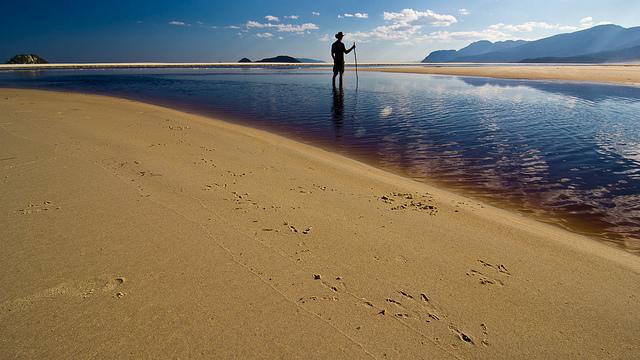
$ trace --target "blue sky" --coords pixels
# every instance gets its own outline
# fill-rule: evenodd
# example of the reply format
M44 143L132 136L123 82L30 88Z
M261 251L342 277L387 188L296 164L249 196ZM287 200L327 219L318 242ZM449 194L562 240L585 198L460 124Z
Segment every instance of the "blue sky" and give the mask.
M535 1L507 0L461 0L445 1L405 0L383 1L328 0L216 1L193 0L175 1L151 0L69 1L5 1L0 12L0 61L18 53L36 53L54 62L191 61L236 61L244 56L254 60L282 54L326 60L330 58L329 47L337 30L346 33L345 43L358 42L358 61L419 61L432 50L457 49L477 40L535 39L559 33L574 31L601 23L613 23L628 27L640 25L640 2L636 0L539 0Z

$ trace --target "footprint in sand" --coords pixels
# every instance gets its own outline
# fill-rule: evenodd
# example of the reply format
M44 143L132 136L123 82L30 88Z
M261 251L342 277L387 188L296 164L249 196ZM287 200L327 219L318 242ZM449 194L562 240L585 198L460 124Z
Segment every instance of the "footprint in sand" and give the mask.
M56 210L60 210L60 206L56 206L50 201L44 201L44 202L36 204L30 204L21 209L16 210L16 212L21 213L19 214L25 215L42 212L43 211Z
M119 298L125 297L126 293L121 291L114 293L112 292L123 285L125 281L125 277L115 277L106 279L92 279L73 281L62 283L56 286L39 291L33 294L4 302L0 306L0 316L7 313L24 310L43 301L60 297L72 297L86 299L106 293L112 293L114 297Z
M107 282L103 287L102 290L105 291L109 291L113 290L124 283L126 281L124 277L115 277L117 278L109 279Z

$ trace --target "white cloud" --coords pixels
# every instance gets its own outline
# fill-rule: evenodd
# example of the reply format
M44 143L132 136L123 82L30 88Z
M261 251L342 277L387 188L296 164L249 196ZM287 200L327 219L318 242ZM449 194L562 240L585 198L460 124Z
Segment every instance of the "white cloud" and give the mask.
M185 23L187 22L173 20L168 23L169 25L180 26L191 26L191 24Z
M593 17L589 17L591 16L583 18L580 20L580 24L593 23Z
M595 23L593 17L589 16L589 17L582 18L579 23L579 27L582 29L590 28L594 26L612 24L612 22L608 21L602 21Z
M551 24L544 22L538 22L533 21L515 25L500 23L489 26L489 29L494 30L501 30L513 32L531 32L538 29L545 30L552 30L571 31L579 29L575 26L571 26L555 24Z
M503 32L493 29L485 29L480 31L460 31L456 32L442 31L433 32L425 36L423 40L450 41L455 40L474 41L481 40L498 41L512 39L513 37Z
M269 38L273 37L273 34L268 32L263 32L265 33L257 33L256 36L260 38Z
M320 12L313 11L312 14L314 16L320 16Z
M279 22L279 18L275 16L272 15L268 15L264 17L267 21L272 22Z
M299 16L297 15L291 15L287 16L284 16L285 19L290 19L295 20L299 19Z
M319 39L319 41L326 42L330 41L330 37L329 34L326 34L322 35Z
M247 29L273 29L279 32L286 32L302 34L306 31L320 29L317 25L312 23L296 24L282 24L262 23L254 21L248 21L245 25Z
M475 41L480 40L499 41L520 39L527 40L534 40L543 32L566 32L579 30L587 24L592 25L593 19L589 17L581 20L579 24L572 25L554 24L541 21L531 21L519 24L510 24L500 23L476 30L462 31L438 31L426 32L428 26L446 27L457 23L458 19L452 15L437 13L431 10L424 10L404 9L398 12L383 11L383 17L386 23L376 27L369 31L360 31L345 35L348 41L368 42L377 40L386 41L392 41L397 45L413 45L426 42L438 42ZM352 13L338 14L339 18L357 17ZM459 14L465 16L472 13L466 9L458 9ZM329 41L330 37L326 34L318 40Z
M383 15L384 20L396 23L402 23L409 24L414 22L423 21L423 20L434 26L441 26L445 27L458 22L454 15L439 14L432 11L433 10L420 11L412 9L404 9L400 12L384 12Z
M402 44L408 45L413 43L413 41L422 40L426 38L422 33L423 21L435 26L447 26L458 21L454 16L450 15L438 14L430 10L422 11L418 11L411 9L405 9L400 12L384 12L383 17L387 24L379 26L368 32L357 32L349 35L349 39L362 42L373 40L392 40Z
M355 13L345 13L341 15L338 15L338 18L351 18L368 19L369 15L366 13L362 13L359 12Z
M240 26L230 25L229 26L225 26L226 29L238 29L242 28Z

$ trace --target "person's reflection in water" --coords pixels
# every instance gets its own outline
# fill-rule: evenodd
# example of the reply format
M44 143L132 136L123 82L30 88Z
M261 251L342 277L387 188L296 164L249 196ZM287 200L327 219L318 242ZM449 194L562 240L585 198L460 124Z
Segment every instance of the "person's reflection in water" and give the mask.
M336 138L340 138L342 134L341 133L344 117L344 95L343 88L340 86L339 88L333 87L333 99L332 114L334 126L335 130Z

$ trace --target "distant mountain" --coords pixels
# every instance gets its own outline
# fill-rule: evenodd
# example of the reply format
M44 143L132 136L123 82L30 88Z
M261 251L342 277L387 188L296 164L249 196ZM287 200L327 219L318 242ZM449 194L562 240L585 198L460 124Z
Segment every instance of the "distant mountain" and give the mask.
M636 46L634 47L626 48L615 51L602 52L572 57L550 57L527 59L520 61L523 63L596 63L617 62L640 61L640 46Z
M508 50L527 43L528 42L524 40L520 40L512 41L514 40L501 41L493 43L486 40L475 42L457 52L458 56L474 56L484 54L491 52L503 51Z
M255 62L262 63L301 63L301 61L295 58L294 57L281 55L282 56L271 57L273 58L267 58L260 60L259 60Z
M249 59L245 57L238 61L238 63L250 63L253 62Z
M325 61L315 59L305 58L296 58L302 63L324 63Z
M512 40L497 42L494 43L487 40L481 40L473 43L457 51L453 50L441 50L433 52L422 61L425 62L447 62L458 61L455 59L465 56L472 56L484 54L492 52L501 51L516 47L527 43L527 41L521 40L514 41Z
M426 63L435 62L524 62L524 60L536 60L541 63L549 59L571 58L575 62L584 62L590 59L598 59L598 62L615 61L621 61L616 58L623 57L627 60L634 60L639 59L631 49L640 45L640 27L626 28L616 25L601 25L592 28L571 33L557 35L534 41L507 41L493 43L485 40L473 43L459 51L449 50L434 51L422 61Z
M37 55L33 54L19 54L21 55L16 55L9 60L8 59L7 64L46 64L49 62Z

